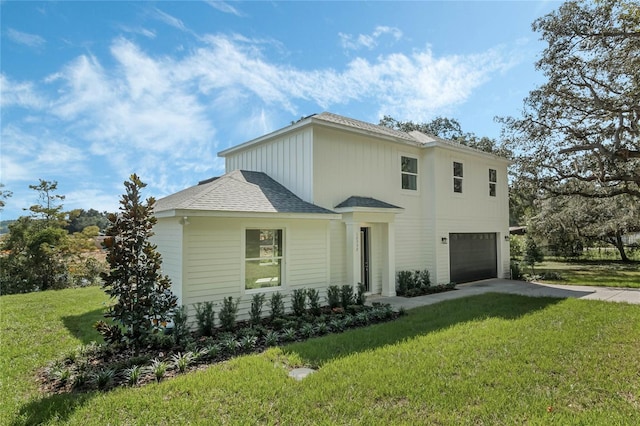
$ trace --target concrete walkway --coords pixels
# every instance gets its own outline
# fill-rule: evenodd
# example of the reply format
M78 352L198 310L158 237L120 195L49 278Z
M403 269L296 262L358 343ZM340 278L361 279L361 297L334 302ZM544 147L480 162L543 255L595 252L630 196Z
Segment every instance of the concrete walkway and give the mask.
M456 285L457 290L411 298L374 296L367 298L367 303L375 302L390 303L396 310L401 307L408 309L438 303L443 301L492 292L497 293L505 293L536 297L574 298L640 304L640 289L634 289L603 287L564 285L558 285L535 283L502 279L489 279L465 284Z

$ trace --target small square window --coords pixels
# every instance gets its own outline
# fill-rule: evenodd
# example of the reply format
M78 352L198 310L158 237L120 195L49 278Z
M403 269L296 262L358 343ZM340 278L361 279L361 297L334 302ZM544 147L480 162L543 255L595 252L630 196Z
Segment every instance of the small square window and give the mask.
M401 156L401 185L402 189L413 190L417 190L417 184L418 162L417 158Z

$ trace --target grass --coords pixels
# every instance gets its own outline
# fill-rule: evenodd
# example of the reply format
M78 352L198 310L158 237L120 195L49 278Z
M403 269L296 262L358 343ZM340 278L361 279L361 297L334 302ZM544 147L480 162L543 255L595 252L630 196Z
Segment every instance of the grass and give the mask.
M96 336L89 323L96 320L105 297L98 288L94 288L1 297L2 352L0 406L3 424L303 424L634 424L640 423L640 309L636 306L596 301L556 299L490 294L455 300L413 310L397 321L315 339L243 357L145 387L121 388L110 392L63 395L43 395L38 392L33 373L56 356ZM319 370L299 383L287 377L288 368L303 365L319 366Z
M640 262L635 262L625 263L617 261L597 260L584 260L567 262L555 260L549 260L535 266L536 275L545 272L551 272L559 274L562 278L561 280L552 280L546 279L542 282L560 284L617 287L636 288L640 288ZM529 270L528 266L525 271Z

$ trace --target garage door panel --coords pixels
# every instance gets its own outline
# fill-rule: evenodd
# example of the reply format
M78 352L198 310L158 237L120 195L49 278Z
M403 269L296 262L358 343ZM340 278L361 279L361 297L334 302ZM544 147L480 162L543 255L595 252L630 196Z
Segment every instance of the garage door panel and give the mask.
M497 258L496 233L452 233L449 238L450 244L450 280L458 283L497 277Z

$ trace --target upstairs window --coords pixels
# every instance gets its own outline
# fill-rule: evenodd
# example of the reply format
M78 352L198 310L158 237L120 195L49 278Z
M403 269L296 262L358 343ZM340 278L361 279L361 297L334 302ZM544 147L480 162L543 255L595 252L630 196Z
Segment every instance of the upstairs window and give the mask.
M496 196L497 174L497 173L495 169L489 169L489 194L492 198Z
M463 163L457 162L453 162L453 189L455 193L463 193Z
M246 229L245 250L245 289L247 290L271 287L278 287L282 285L283 233L283 229Z
M418 162L417 158L414 158L402 156L401 159L401 169L402 189L411 190L417 190L417 184Z

